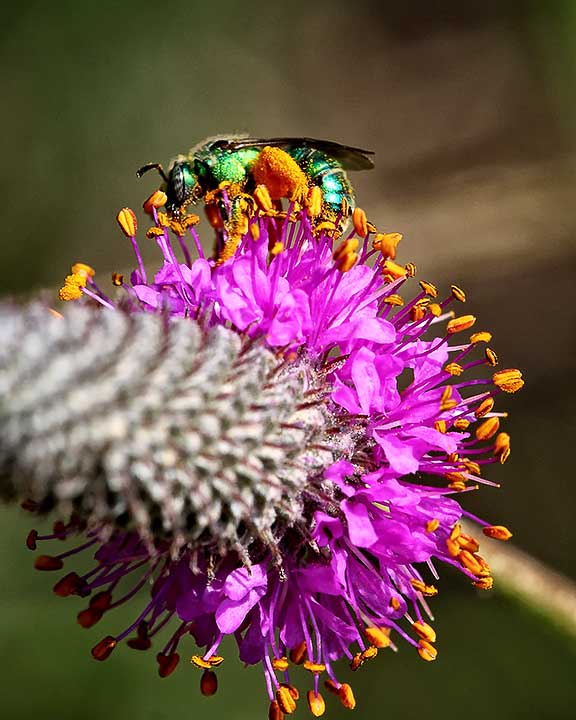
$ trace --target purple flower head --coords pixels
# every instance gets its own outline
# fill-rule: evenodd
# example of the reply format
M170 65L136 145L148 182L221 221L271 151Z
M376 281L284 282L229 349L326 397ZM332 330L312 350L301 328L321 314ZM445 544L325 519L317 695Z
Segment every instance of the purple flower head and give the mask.
M0 465L33 473L30 509L58 508L72 511L47 537L31 531L28 545L78 537L78 546L61 554L38 556L37 568L57 571L78 552L94 554L93 568L82 576L71 571L56 583L55 594L86 598L77 620L86 629L126 601L140 605L129 627L100 641L91 651L96 660L106 660L122 640L135 649L154 647L161 678L174 671L181 654L198 645L191 662L202 670L201 691L214 693L222 639L234 636L242 662L260 665L275 720L294 711L298 694L291 681L290 667L300 663L310 674L308 702L314 716L325 711L320 682L349 709L356 705L351 687L339 679L342 659L354 670L402 639L429 662L437 653L426 599L434 596L442 563L456 567L476 588L489 589L493 581L476 539L462 532L459 522L464 515L480 525L487 536L508 539L507 528L474 518L460 506L467 493L489 482L481 477L485 466L507 460L510 438L499 427L503 413L493 409L500 392L515 392L523 383L517 370L495 370L496 357L483 330L463 339L476 318L455 312L465 295L456 285L441 301L434 286L425 281L410 295L415 267L395 264L396 235L376 233L357 209L350 234L340 238L337 224L323 228L310 222L310 207L293 205L286 211L254 212L232 258L223 262L205 256L192 222L179 224L152 208L154 223L147 236L158 245L164 263L155 274L147 274L140 260L134 214L124 209L118 220L135 247L138 265L129 282L116 274L114 298L101 291L89 266L75 265L60 295L85 308L52 321L48 335L61 356L86 341L86 359L78 352L79 371L65 384L83 392L84 413L67 435L60 427L41 457L58 470L54 478L39 460L31 471L37 440L30 438L21 462L0 445ZM90 394L97 383L100 401L116 404L98 425L99 403ZM13 325L19 334L41 321L33 313ZM82 461L74 465L70 457L81 448ZM90 333L98 337L91 351Z

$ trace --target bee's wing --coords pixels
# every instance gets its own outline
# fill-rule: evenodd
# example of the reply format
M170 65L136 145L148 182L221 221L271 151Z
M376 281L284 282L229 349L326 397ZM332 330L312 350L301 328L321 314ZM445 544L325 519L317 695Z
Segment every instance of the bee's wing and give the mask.
M306 146L319 150L339 161L345 170L366 170L374 168L374 162L370 156L375 154L371 151L343 145L335 142L310 138L278 138L260 139L247 137L245 138L232 138L225 141L230 149L238 149L248 147L255 147L274 146L282 148L290 148Z

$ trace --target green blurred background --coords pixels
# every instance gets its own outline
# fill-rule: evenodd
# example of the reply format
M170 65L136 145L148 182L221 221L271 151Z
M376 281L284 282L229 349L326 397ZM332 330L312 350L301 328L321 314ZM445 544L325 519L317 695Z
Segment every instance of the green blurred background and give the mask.
M101 274L130 266L131 253L113 218L122 205L138 208L157 182L151 175L137 182L134 171L148 160L166 162L207 135L243 131L259 136L313 136L376 150L377 169L354 177L359 202L381 230L404 232L400 256L417 264L420 276L445 287L452 281L468 289L469 308L495 336L495 348L507 366L521 366L528 382L524 392L510 399L513 458L497 475L502 490L484 489L468 506L513 528L517 545L571 577L576 577L576 489L570 448L574 440L575 275L576 1L491 2L444 0L243 2L77 2L22 2L3 13L0 34L2 124L0 286L3 296L54 288L76 259L95 265ZM237 720L266 717L267 703L260 672L242 669L229 650L216 698L200 697L198 672L184 664L170 679L159 681L153 657L121 648L106 664L93 663L88 648L123 620L86 632L74 624L80 601L56 599L50 592L53 579L32 571L32 558L22 546L30 522L18 510L0 511L0 715L7 718L164 720L202 716ZM479 594L447 570L434 603L440 651L436 664L426 664L403 644L398 654L387 653L349 679L357 692L357 717L444 718L576 718L575 639L498 592ZM327 716L340 719L348 713L330 701Z

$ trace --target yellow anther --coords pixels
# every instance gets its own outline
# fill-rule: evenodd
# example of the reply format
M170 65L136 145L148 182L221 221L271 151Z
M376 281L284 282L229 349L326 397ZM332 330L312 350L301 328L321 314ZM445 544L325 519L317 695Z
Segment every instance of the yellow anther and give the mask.
M282 242L278 241L276 242L275 242L270 251L270 253L273 257L278 255L284 251L284 246Z
M394 596L392 596L390 600L390 605L393 609L393 610L397 611L401 608L401 604L398 598Z
M366 627L364 632L370 644L377 648L385 648L390 646L390 629L385 627Z
M513 393L519 390L523 387L524 383L521 372L517 369L504 369L493 374L492 379L495 385L507 393Z
M283 656L279 658L272 658L272 665L275 671L283 672L288 669L289 665L287 658Z
M460 536L461 532L461 525L457 522L452 528L449 536L451 540L455 540Z
M477 475L481 475L481 469L479 464L464 457L461 461L467 471L472 474Z
M451 362L444 366L443 370L453 376L460 376L464 372L464 368L459 364L455 362Z
M333 258L338 268L342 272L346 272L351 269L358 259L358 254L354 251L358 248L359 242L357 238L353 238L343 241L340 246L333 252Z
M470 336L470 344L476 344L482 342L489 343L492 339L492 334L486 331L480 331L475 333Z
M352 689L350 685L346 683L342 683L338 691L338 695L341 703L345 708L351 710L355 708L356 704L355 698Z
M497 455L506 450L510 450L510 435L504 432L500 432L497 436L495 440L494 447L494 454Z
M440 407L440 411L443 412L454 409L458 404L458 400L445 400L447 401L441 403Z
M446 541L446 545L449 555L454 558L458 556L462 549L459 544L457 540L453 540L447 537Z
M451 285L451 291L453 298L454 298L460 302L464 302L466 301L466 297L465 293L462 289L455 285Z
M319 717L323 715L325 711L325 703L322 695L311 690L309 690L307 694L307 699L309 707L311 712L314 717Z
M300 695L299 691L296 686L291 685L287 683L280 683L281 686L287 688L287 689L292 697L295 701L299 701Z
M476 539L471 536L463 533L457 538L457 542L461 549L466 550L472 553L476 553L479 549L479 543Z
M367 228L369 233L377 233L377 228L372 222L368 221L367 222Z
M411 278L415 276L417 271L416 265L410 262L406 264L405 268L407 277Z
M413 628L420 638L429 642L432 643L436 641L436 633L434 629L428 624L422 621L415 621L412 626Z
M449 483L447 487L458 492L461 492L465 490L467 486L465 481L454 481L450 483Z
M318 186L312 186L309 190L306 199L305 204L308 216L314 218L320 215L322 209L323 199L321 188ZM342 213L346 216L347 216L347 213Z
M443 434L445 434L447 430L447 425L445 420L436 420L434 423L434 428L439 432Z
M254 191L254 199L258 208L263 212L267 212L274 209L274 208L270 194L266 185L261 184L256 187Z
M362 652L362 656L364 660L368 660L372 659L376 657L378 653L378 649L374 646L369 646L367 649Z
M429 642L427 640L421 639L419 645L417 649L419 654L422 659L429 662L434 661L437 657L437 649Z
M444 476L450 483L461 482L465 482L465 478L463 474L455 471L447 472ZM451 534L451 538L454 539L454 538ZM454 528L452 532L455 532ZM459 528L458 524L456 527Z
M490 417L484 421L476 428L475 435L478 441L483 441L489 439L495 435L498 431L500 422L498 417Z
M470 421L464 418L459 418L454 421L454 428L458 430L465 430L469 427L470 423Z
M418 592L422 593L426 597L432 597L438 595L438 590L432 585L428 585L421 581L417 579L411 579L410 582L413 588Z
M353 210L352 220L355 231L361 238L365 238L368 234L368 226L366 214L364 210L358 207Z
M122 286L124 280L124 276L120 273L116 272L113 272L111 276L112 284L117 287Z
M383 278L386 283L391 283L395 281L400 278L406 277L407 273L405 268L399 265L392 260L388 259L383 264L382 268Z
M385 259L388 258L394 260L396 256L397 246L402 239L403 235L400 233L395 232L391 233L378 233L374 238L372 245L373 249L378 250Z
M420 286L425 293L432 298L436 298L438 294L437 288L433 284L426 281L420 281Z
M137 230L137 221L134 212L129 208L122 208L117 215L117 221L121 229L125 236L131 238L135 237Z
M190 662L200 669L209 669L213 667L217 667L223 663L224 659L222 656L212 656L206 659L202 658L201 656L193 655Z
M456 452L451 452L447 457L448 462L453 463L454 463L458 462L459 458L459 454Z
M498 359L497 355L491 348L487 347L485 350L485 359L487 364L493 367L498 364Z
M456 317L448 321L447 326L447 330L448 334L453 334L467 330L473 326L476 322L476 318L472 315L463 315L465 316Z
M324 672L326 668L324 664L320 663L315 663L307 659L303 664L304 669L312 673L316 673L318 674Z
M168 199L166 193L160 190L156 190L147 198L143 204L143 208L146 213L152 215L154 209L158 209L161 207L165 206Z
M438 317L442 314L442 309L440 305L436 303L431 303L428 307L428 312L430 312L433 316Z
M296 707L296 702L287 686L282 685L277 689L276 694L276 698L279 706L282 711L287 714L291 714L295 711Z
M490 412L491 412L494 406L494 399L491 397L486 397L481 403L474 412L475 418L479 419L483 417Z
M443 403L451 399L452 398L453 390L452 386L446 386L443 391L442 394L441 399L441 403Z
M425 308L418 305L414 305L410 310L409 316L412 322L419 322L424 318L425 314Z
M90 266L81 262L73 264L71 268L71 273L74 275L82 275L86 277L86 278L95 276L95 270Z
M493 579L490 575L486 577L480 578L472 583L474 587L483 590L488 590L492 589L493 585Z
M478 557L474 554L469 551L465 550L461 550L458 556L458 559L461 565L473 574L478 576L482 575L483 571L483 566Z
M259 239L260 235L260 228L257 222L251 224L249 229L253 240L256 241Z
M164 235L164 229L156 226L152 226L147 230L146 235L148 239L152 239L157 238Z
M504 526L488 526L483 528L483 534L488 537L502 541L508 541L512 536L512 534L508 528Z
M434 518L426 523L425 530L426 528L426 532L431 533L435 532L435 530L439 527L440 523L438 519Z
M61 301L67 302L79 299L82 295L82 288L86 283L85 277L82 281L81 276L74 275L70 275L66 277L64 285L60 289L58 294Z
M303 663L306 659L307 653L306 642L302 642L297 646L290 650L289 657L291 662L298 665Z
M404 305L404 301L402 297L397 294L391 294L384 299L384 303L394 306L401 307Z

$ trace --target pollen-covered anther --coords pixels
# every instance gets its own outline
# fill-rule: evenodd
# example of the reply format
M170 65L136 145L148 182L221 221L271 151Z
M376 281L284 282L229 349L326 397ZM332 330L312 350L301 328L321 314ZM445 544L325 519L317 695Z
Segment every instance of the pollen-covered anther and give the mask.
M493 578L490 576L480 578L473 582L472 585L478 589L484 590L488 590L492 589L494 582Z
M464 291L462 289L455 285L451 285L451 291L452 297L460 302L465 302L466 300L466 295Z
M434 629L428 624L422 621L415 621L412 626L415 631L420 638L429 642L432 643L436 641L436 633Z
M157 189L145 200L142 207L147 214L152 215L154 210L159 208L165 206L168 199L166 193L158 189Z
M272 665L275 671L279 672L283 672L287 670L289 666L288 659L284 656L272 659Z
M392 260L388 259L382 264L382 271L384 282L388 284L392 283L401 278L406 277L407 273L406 269Z
M84 263L79 262L71 265L71 270L72 274L76 275L76 274L85 276L86 278L95 276L95 270L90 266Z
M439 317L442 313L442 310L441 306L437 303L430 303L427 309L427 311L435 317Z
M491 342L492 338L492 334L486 331L480 331L476 333L473 333L470 337L470 343L474 345L481 342L487 343Z
M499 461L502 465L507 460L510 454L510 435L504 432L500 432L496 437L494 445L493 454L499 458Z
M123 274L117 272L113 272L111 275L111 279L112 283L115 287L119 287L123 285L124 281L124 277Z
M459 364L455 362L450 362L443 367L444 371L453 376L460 376L464 372L464 368Z
M495 435L499 431L500 422L498 417L490 417L485 420L476 428L475 433L476 439L480 441L484 441L489 439Z
M415 264L411 262L410 262L405 265L406 275L409 279L415 276L417 272L417 269Z
M158 673L161 678L165 678L173 673L180 661L180 655L175 652L167 654L159 653L155 656L158 663Z
M396 258L398 244L402 240L403 236L401 233L394 232L390 233L377 233L374 238L372 245L373 249L379 251L384 259L388 258L392 260Z
M74 273L65 277L64 285L60 289L58 294L61 301L67 302L79 299L82 295L82 288L86 286L87 282L87 275L79 273Z
M396 294L391 294L384 298L384 303L392 306L401 307L404 305L404 300L400 295Z
M368 235L368 223L365 211L361 208L358 207L353 210L352 220L355 231L359 237L364 238Z
M479 549L479 543L476 539L469 535L462 532L457 539L458 544L461 549L466 550L472 553L476 553Z
M515 393L523 387L524 381L522 378L522 373L517 369L503 369L493 374L492 379L493 383L499 388L505 392L510 393Z
M436 420L434 423L434 429L443 434L447 433L447 425L445 420Z
M487 526L482 529L483 534L489 538L496 539L502 541L507 541L512 537L512 533L510 531L507 527L498 525L499 526Z
M92 648L91 653L94 659L99 661L103 661L107 659L111 654L115 648L117 644L117 642L115 638L111 636L106 636L96 645Z
M218 686L217 676L213 671L209 670L205 670L201 676L200 685L200 690L202 695L207 696L213 696L217 692Z
M284 714L280 708L279 704L277 700L273 700L270 704L268 714L268 720L284 720Z
M317 693L310 689L307 694L307 699L309 708L311 712L314 717L319 717L323 715L325 711L325 702L321 694Z
M298 645L290 650L289 655L290 661L294 664L298 665L302 664L305 660L307 656L307 647L304 641Z
M347 683L342 683L338 691L338 696L342 705L347 709L351 710L355 708L356 702L351 686Z
M427 522L425 528L426 532L431 533L435 532L437 530L440 525L440 521L436 518L433 519L428 521Z
M279 706L282 711L287 714L292 714L296 709L296 701L289 687L285 685L281 685L276 692L276 698Z
M418 653L422 659L428 662L434 661L437 657L437 650L431 643L424 639L421 639L417 649Z
M426 312L426 308L419 305L414 305L410 310L409 317L412 322L420 322L424 317Z
M304 669L314 674L319 674L325 671L326 667L324 663L315 663L307 659L303 664Z
M486 569L484 564L478 556L466 550L462 550L457 557L462 566L474 575L479 576L487 574Z
M207 659L197 655L192 655L190 662L200 669L209 669L213 667L218 667L224 661L224 657L220 656L211 656Z
M453 334L467 330L475 324L476 320L475 316L471 315L466 315L462 316L456 317L448 321L447 326L447 330L448 334Z
M481 403L474 412L475 417L478 419L482 418L490 412L491 412L494 406L494 399L491 397L486 397Z
M401 608L401 604L399 600L396 596L392 596L390 600L390 606L391 606L393 610L397 611Z
M465 430L469 427L470 423L470 421L464 418L459 418L455 420L453 425L455 429L460 430L460 431Z
M149 239L156 239L164 235L164 231L161 227L153 226L146 231L146 237Z
M491 348L487 347L485 350L485 358L486 362L489 366L494 367L498 364L498 359L497 355Z
M321 213L323 201L323 197L321 189L319 186L313 185L308 192L305 201L305 206L309 217L314 218L318 217Z
M365 651L356 653L350 663L350 667L352 671L356 671L368 660L370 660L376 657L378 653L378 649L374 646L369 646Z
M390 637L390 628L371 626L364 629L365 635L370 644L379 649L383 649L389 647L391 642Z
M341 245L334 251L333 256L336 265L341 272L346 272L351 269L358 259L357 249L360 241L356 238L350 238L341 243Z
M253 195L256 205L260 211L264 212L268 212L274 209L274 206L267 187L263 184L259 184L255 189Z
M438 292L436 286L426 281L420 281L419 284L421 288L429 297L433 298L437 298Z
M413 588L418 592L422 593L423 596L428 597L433 597L437 595L438 591L436 587L432 585L427 585L422 581L414 578L410 580L410 582Z
M284 247L283 243L278 241L279 242L275 242L270 250L270 254L274 257L278 255L284 251Z
M117 221L123 233L129 238L135 238L137 231L137 220L133 211L129 208L122 208L117 215Z
M34 568L41 571L54 571L62 569L64 564L62 559L54 556L44 555L39 555L35 560L34 564Z

